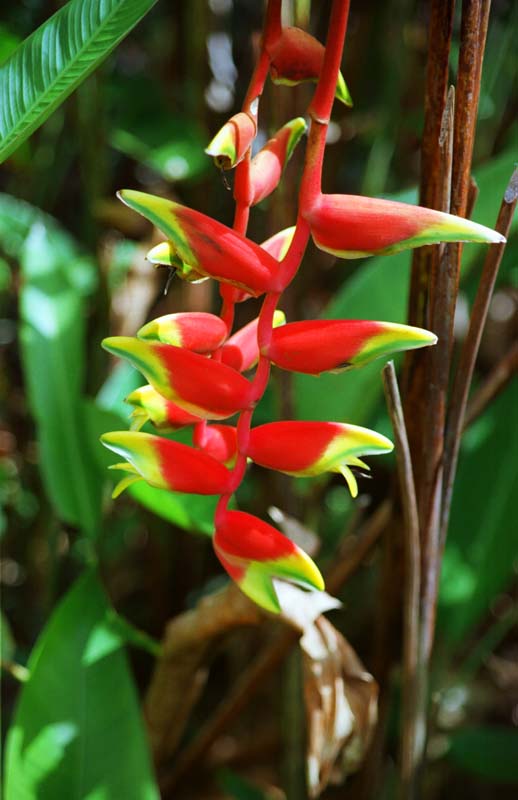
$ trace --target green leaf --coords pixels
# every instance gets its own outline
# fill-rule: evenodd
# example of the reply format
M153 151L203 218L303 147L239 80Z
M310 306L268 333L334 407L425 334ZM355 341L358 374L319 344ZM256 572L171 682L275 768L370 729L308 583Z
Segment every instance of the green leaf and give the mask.
M95 287L96 275L95 266L81 254L68 235L63 232L51 218L28 205L6 195L0 195L0 243L8 253L15 251L20 261L23 283L20 295L20 339L22 360L29 404L36 423L39 449L39 465L47 493L58 515L65 521L79 527L93 537L98 533L100 515L102 482L91 458L80 400L85 368L85 311L86 295Z
M226 768L218 771L217 776L217 782L226 795L236 800L272 800L273 795L246 780L232 770Z
M512 581L518 552L518 542L514 533L516 529L516 498L518 494L518 475L515 462L518 443L518 431L515 422L518 405L518 385L515 381L497 398L483 416L478 419L464 435L460 456L458 475L454 490L450 525L442 569L439 601L438 628L443 638L451 644L464 642L468 633L488 611L494 598Z
M154 488L143 482L132 484L128 491L134 499L146 508L164 519L188 531L194 531L211 536L214 530L213 520L218 498L191 494L187 495Z
M0 161L4 160L27 138L106 57L156 2L156 0L71 0L68 4L51 17L27 39L20 46L0 70L0 93L3 105L0 121Z
M5 800L34 800L123 798L127 800L156 800L159 796L152 774L138 702L119 634L110 623L111 610L96 574L90 571L80 578L56 610L34 649L29 662L30 677L22 689L14 720L7 735Z
M447 757L450 762L463 769L494 783L518 784L518 731L502 726L475 726L454 732L449 738L450 747Z
M8 620L4 614L0 609L0 657L2 661L9 661L13 658L16 647L13 635Z

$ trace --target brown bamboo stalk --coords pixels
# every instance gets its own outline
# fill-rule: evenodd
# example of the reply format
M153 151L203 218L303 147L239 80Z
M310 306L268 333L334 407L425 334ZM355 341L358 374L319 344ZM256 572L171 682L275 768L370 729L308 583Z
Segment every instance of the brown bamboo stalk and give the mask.
M403 610L403 665L402 688L402 714L400 748L400 788L402 800L412 800L416 795L416 782L420 753L420 730L424 725L418 714L419 706L417 693L419 688L418 675L419 661L420 578L421 562L418 509L415 490L412 463L399 390L393 362L389 361L383 370L383 379L387 405L394 433L399 486L404 522L403 534L404 564Z
M440 568L440 527L443 475L444 429L446 418L446 399L448 388L453 338L453 326L460 272L461 244L455 243L445 247L440 272L440 282L437 286L437 298L433 300L435 331L439 338L438 346L432 350L431 399L426 399L427 417L431 422L430 449L426 448L426 458L431 460L427 474L427 484L419 495L421 525L423 545L422 637L423 657L426 663L430 656L434 635L437 585ZM462 8L461 35L456 93L453 141L451 212L462 216L466 213L470 192L470 176L481 76L481 72L490 4L490 0L464 0Z
M425 112L421 151L421 174L419 198L420 205L444 211L443 188L443 149L441 143L441 131L443 127L448 92L449 66L455 0L431 0L425 97ZM414 455L415 484L420 485L421 460L419 456L423 449L423 424L420 409L427 383L428 355L425 350L406 353L403 374L404 405L407 422L407 429L411 450ZM416 249L413 253L408 310L408 324L430 328L429 312L430 276L439 257L439 246Z

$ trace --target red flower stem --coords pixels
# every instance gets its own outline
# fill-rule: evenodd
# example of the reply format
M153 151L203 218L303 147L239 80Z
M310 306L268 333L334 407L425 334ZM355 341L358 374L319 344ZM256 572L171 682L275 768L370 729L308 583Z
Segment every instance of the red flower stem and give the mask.
M314 121L327 125L330 119L341 62L349 11L349 0L334 0L332 7L327 36L324 60L321 75L314 95L308 110L309 114Z
M333 0L324 60L322 71L312 103L309 108L311 123L299 196L299 212L293 239L286 255L279 265L280 284L284 290L294 278L301 263L310 235L310 228L303 215L303 209L311 207L321 194L321 178L327 131L333 104L345 37L349 8L349 0ZM238 455L233 471L232 491L236 491L243 479L246 469L251 426L254 406L263 396L269 380L271 362L266 356L261 354L253 380L252 407L240 413L237 425L237 445ZM243 110L256 118L258 108L252 105L262 92L269 65L269 59L266 48L281 32L280 12L282 0L269 0L260 54L243 106ZM235 187L236 206L233 229L246 236L251 200L249 180L250 148L243 160L236 168ZM265 296L259 316L257 337L259 350L266 350L271 342L274 315L281 293L273 292ZM223 301L221 316L226 322L233 320L236 290L221 286L220 290ZM230 493L220 497L215 514L215 527L221 523L227 510Z

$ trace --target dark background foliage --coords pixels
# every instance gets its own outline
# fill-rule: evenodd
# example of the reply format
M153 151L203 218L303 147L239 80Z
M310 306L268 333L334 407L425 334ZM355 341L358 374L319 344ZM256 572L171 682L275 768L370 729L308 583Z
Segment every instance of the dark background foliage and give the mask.
M219 126L239 108L252 69L262 18L262 4L251 0L172 2L161 0L103 64L1 168L0 229L0 341L2 345L0 457L0 508L3 653L6 669L2 688L6 726L12 717L19 686L12 673L23 664L61 597L97 553L104 585L114 608L137 628L159 641L167 621L225 582L210 545L212 499L169 496L142 487L113 503L98 434L125 425L124 397L136 376L111 362L98 346L103 335L132 334L145 320L174 310L218 310L217 292L212 281L194 287L176 281L164 297L165 276L147 265L142 256L156 240L152 228L114 199L117 188L128 187L170 196L231 225L233 200L203 149ZM518 783L518 642L516 638L516 442L518 397L515 380L468 430L464 442L443 571L433 674L433 720L426 785L428 798L512 798ZM416 200L427 46L428 3L405 0L381 2L352 3L343 69L355 103L351 111L336 107L325 162L324 189ZM515 47L518 7L509 0L493 2L484 67L474 163L480 193L473 218L492 227L516 154L517 124ZM301 272L284 299L289 320L328 315L405 320L409 255L341 263L309 246ZM294 668L289 663L280 679L276 672L228 733L230 744L243 743L243 757L221 770L207 766L203 788L183 789L174 797L267 797L257 786L292 785L286 765L293 742L286 730L304 723L288 692ZM319 533L322 563L329 563L360 517L391 492L393 461L379 458L355 508L339 478L319 482L291 481L254 467L238 495L239 506L263 516L270 505L278 505ZM276 374L255 420L288 417L343 419L391 434L382 394L379 363L358 373L314 379ZM332 615L371 672L376 673L376 620L383 598L379 577L382 548L377 549L343 591L345 611ZM518 240L514 233L505 254L477 366L476 383L480 383L517 337ZM261 633L248 632L228 641L215 652L210 681L188 729L191 737L262 645ZM293 157L280 190L252 214L250 236L258 242L292 222L302 150ZM58 3L27 0L2 6L0 60L59 7ZM261 140L306 106L312 87L285 88L268 85L261 106ZM482 252L474 245L466 249L457 325L458 342L465 335L468 309L476 287ZM396 673L394 699L383 766L383 797L393 797L398 714ZM153 666L152 643L129 649L133 676L143 694ZM312 3L310 28L323 40L330 3ZM324 797L360 797L360 777ZM239 323L254 317L258 308L252 301L239 307ZM263 748L246 751L251 726ZM127 636L142 645L135 630Z

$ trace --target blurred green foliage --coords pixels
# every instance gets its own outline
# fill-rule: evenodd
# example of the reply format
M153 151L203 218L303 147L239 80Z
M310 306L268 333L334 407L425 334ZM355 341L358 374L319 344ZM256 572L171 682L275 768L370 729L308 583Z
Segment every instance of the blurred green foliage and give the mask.
M250 36L261 27L261 3L160 3L63 105L58 106L99 64L153 4L153 0L112 0L102 5L111 22L100 37L94 1L71 0L44 28L50 49L67 45L48 73L41 69L42 31L21 47L0 76L11 109L0 128L0 153L12 155L1 169L5 194L0 195L0 343L10 345L0 387L7 414L0 447L0 526L5 546L0 573L5 584L1 658L29 668L30 678L21 690L7 677L5 709L11 724L7 747L7 799L85 796L156 797L135 691L143 692L157 645L134 625L159 637L167 620L222 578L207 540L212 531L213 498L175 495L138 484L114 505L110 500L111 477L106 468L113 458L97 444L101 432L128 426L124 396L143 381L130 367L109 364L98 343L107 333L133 333L146 318L190 307L216 310L216 292L174 284L164 299L160 275L144 264L142 254L152 243L152 232L115 205L113 193L124 185L170 195L229 224L233 203L202 149L220 123L238 109L253 61ZM461 780L465 797L483 798L490 784L517 783L512 702L503 699L491 654L507 662L517 644L505 607L516 601L516 431L517 383L511 384L465 435L441 582L434 684L438 691L459 679L469 700L448 735L449 749L435 764L430 798L442 796L452 781ZM336 109L334 137L327 150L324 182L331 190L386 194L415 203L418 168L426 46L427 3L407 0L380 5L373 1L353 4L344 70L356 103L352 112ZM339 264L310 248L300 275L286 299L288 318L363 317L402 321L406 314L409 255ZM493 6L485 60L474 169L480 192L473 218L491 227L516 156L517 122L509 88L517 72L513 53L518 7L503 0ZM278 373L256 414L257 424L292 413L304 418L339 419L372 426L390 436L377 362L361 370L317 379L297 375L292 382ZM324 558L333 559L356 508L340 480L291 483L253 468L238 500L261 515L275 502L320 533ZM340 622L369 667L375 651L371 633L377 610L378 560L375 556L346 589L347 607ZM256 209L249 234L257 241L294 221L291 207L301 163L296 153L279 193ZM0 63L49 16L48 4L35 0L7 8L0 30ZM505 351L515 327L497 316L490 317L476 376L479 383ZM263 100L265 116L282 123L292 115L294 90L267 86ZM516 220L497 285L516 313ZM373 460L373 480L361 483L364 504L374 504L388 493L392 461ZM224 669L216 669L214 695L203 699L201 715L239 678L243 655L233 650ZM268 797L256 784L227 769L216 778L222 792L237 798ZM483 250L469 245L464 252L463 293L472 299ZM322 37L329 4L312 4L312 28ZM239 325L256 315L258 307L251 302L238 308ZM304 86L296 90L297 114L312 90ZM122 649L128 643L135 647L131 672ZM91 562L98 564L109 599ZM450 62L455 75L456 47Z

